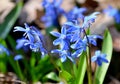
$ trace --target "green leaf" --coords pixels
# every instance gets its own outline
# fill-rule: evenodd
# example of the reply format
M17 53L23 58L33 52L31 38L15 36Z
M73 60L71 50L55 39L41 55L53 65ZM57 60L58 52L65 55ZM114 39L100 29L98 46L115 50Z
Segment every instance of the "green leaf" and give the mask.
M86 69L86 55L85 57L86 53L87 52L83 52L81 56L80 57L79 63L78 64L78 68L76 80L76 84L83 84L83 80L85 75Z
M45 77L45 78L50 79L56 81L60 81L59 77L57 76L55 72L52 72L48 73Z
M102 66L98 67L97 68L95 73L94 84L103 84L104 79L109 66L111 60L112 54L112 48L113 50L112 43L112 39L110 34L108 30L106 30L104 34L104 38L102 48L102 53L103 53L107 54L107 58L109 61L109 63L103 63Z
M6 56L7 58L6 53L2 53L2 55L0 52L0 72L1 72L5 73L7 70L7 66L6 68L7 64L7 60ZM1 43L4 47L8 47L6 45L6 42L2 39L0 39L0 45Z
M72 76L69 72L65 71L64 72L63 70L59 72L59 76L62 80L68 84L72 81Z
M18 2L20 3L17 3L14 9L6 16L5 21L1 24L0 25L0 37L4 39L5 39L8 34L12 28L16 21L20 13L22 6L22 2Z

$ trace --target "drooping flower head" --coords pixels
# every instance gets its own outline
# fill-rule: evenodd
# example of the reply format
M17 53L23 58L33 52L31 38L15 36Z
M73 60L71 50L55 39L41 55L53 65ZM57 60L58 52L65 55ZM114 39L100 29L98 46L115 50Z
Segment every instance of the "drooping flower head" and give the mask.
M69 42L67 36L67 31L65 27L62 27L61 32L61 33L53 31L50 33L54 36L58 38L52 42L54 43L52 44L56 45L60 45L61 49L67 50L68 48L69 50Z
M15 29L14 32L19 31L24 32L26 32L22 35L26 37L18 42L21 43L16 46L18 48L22 47L22 45L27 46L29 46L30 49L35 52L39 52L40 51L43 57L46 53L47 55L47 52L45 48L44 49L43 41L44 43L43 38L43 37L41 33L38 31L40 30L38 30L33 26L28 26L25 22L25 28L21 27L18 26L13 29Z
M98 50L94 52L96 53L95 54L91 59L92 62L96 62L99 66L101 66L103 62L108 63L108 61L106 57L107 55L100 52L102 51Z

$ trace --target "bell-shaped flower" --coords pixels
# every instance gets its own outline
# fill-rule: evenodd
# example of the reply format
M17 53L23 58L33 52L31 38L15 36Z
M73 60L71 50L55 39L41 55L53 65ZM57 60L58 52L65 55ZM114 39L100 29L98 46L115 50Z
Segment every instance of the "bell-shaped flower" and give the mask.
M94 54L96 55L92 56L91 60L92 62L96 62L99 66L101 66L103 62L108 63L109 62L106 57L107 55L100 52L102 51L98 50L94 52L96 53Z
M67 31L65 27L62 27L61 32L62 33L56 32L54 31L50 32L53 36L57 37L57 39L53 41L53 45L59 45L60 43L61 49L67 50L68 48L69 50L69 46L70 44L67 37Z
M64 50L54 49L56 50L52 50L51 53L58 53L62 62L64 62L68 59L67 58L71 60L73 62L75 62L73 58L71 56L71 52L70 54L69 50Z
M98 14L101 14L99 12L95 12L89 15L84 17L83 21L82 28L89 28L92 23L96 21L95 20Z

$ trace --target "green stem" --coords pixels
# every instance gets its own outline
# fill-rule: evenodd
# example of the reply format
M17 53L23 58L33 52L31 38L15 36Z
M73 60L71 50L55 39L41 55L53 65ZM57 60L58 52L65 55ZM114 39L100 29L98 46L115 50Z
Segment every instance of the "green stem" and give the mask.
M86 54L86 58L87 66L87 70L88 80L88 84L92 84L92 78L91 65L91 52L89 44L89 39L88 39L86 31L84 29L84 33L86 37L88 45L88 54ZM88 55L88 56L87 57L87 55Z
M17 67L17 71L19 72L17 72L21 80L25 80L20 67L18 61L16 61Z
M88 81L88 84L92 84L92 78L90 69L88 60L88 56L86 55L87 68Z

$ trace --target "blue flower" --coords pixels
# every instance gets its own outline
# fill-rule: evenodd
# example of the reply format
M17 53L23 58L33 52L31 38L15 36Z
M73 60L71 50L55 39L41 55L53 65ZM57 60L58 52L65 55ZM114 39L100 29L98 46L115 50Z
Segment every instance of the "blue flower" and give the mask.
M102 36L99 35L87 35L87 38L86 38L86 35L83 40L84 40L84 42L86 42L87 43L88 40L90 44L93 44L94 46L97 46L97 43L96 40L97 38L102 39ZM87 38L89 38L87 39Z
M7 53L5 54L10 55L10 53L7 48L6 48L2 45L0 43L0 54Z
M81 39L81 31L82 27L81 29L80 26L76 23L71 22L67 22L62 26L66 27L68 33L67 36L70 41L70 42L74 42L80 39ZM75 22L77 22L76 19Z
M95 20L97 16L99 13L100 12L95 12L90 15L84 17L83 21L82 28L89 28L92 23L96 21Z
M111 7L113 6L108 6L108 8L104 9L103 12L104 13L110 16L114 17L114 18L116 22L116 23L120 23L120 17L119 19L120 15L120 11L118 9Z
M40 51L43 58L47 53L47 51L44 47L42 43L43 42L30 42L29 40L23 45L27 46L25 45L29 45L30 49L34 52L39 52Z
M29 40L33 41L31 40L34 40L34 36L33 38L32 33L31 27L29 27L25 22L24 26L25 24L25 28L18 26L14 27L13 33L14 32L18 31L22 32L26 32L22 35L25 36L26 39L28 36Z
M62 62L64 62L68 59L67 58L71 60L73 63L74 61L75 60L71 57L71 53L67 50L63 50L55 49L56 50L52 50L51 53L58 53Z
M78 20L79 19L83 19L84 17L83 13L86 12L86 8L79 8L75 6L74 8L67 13L65 13L65 15L68 21Z
M15 27L14 33L16 31L20 31L25 32L24 35L26 37L28 37L28 40L27 38L23 39L22 39L18 42L19 44L15 47L19 49L20 48L23 46L29 46L30 49L35 52L39 52L40 51L42 55L42 57L46 55L47 53L47 51L44 47L44 43L43 45L44 42L42 34L38 31L40 30L37 30L34 26L30 26L30 28L26 23L25 25L25 29L21 27Z
M58 26L59 25L58 20L58 16L60 16L63 12L64 14L64 11L60 6L62 2L62 0L55 0L51 1L47 0L43 0L42 4L45 9L45 15L41 18L41 22L42 20L44 22L46 27L48 27L53 26L51 25Z
M23 56L19 54L15 56L14 59L14 60L18 61L17 60L23 59Z
M25 46L23 45L28 41L24 38L20 38L22 39L17 39L16 43L17 42L16 48L17 50Z
M83 53L81 52L86 51L87 46L87 42L81 39L77 40L79 41L75 41L77 42L73 44L72 43L71 48L75 50L73 54L71 55L74 57L78 57Z
M67 37L67 31L65 27L62 27L61 32L62 33L56 32L54 31L50 32L53 36L57 37L57 39L53 41L53 45L59 45L60 44L61 49L67 50L68 48L69 50L69 44L70 46L69 41Z
M87 39L85 35L83 39L79 38L77 40L74 44L71 45L71 48L75 50L73 54L71 55L74 57L78 57L83 53L81 52L86 51L87 46L90 44L93 44L95 47L97 44L96 39L98 38L102 39L102 36L96 35L87 35ZM89 40L89 44L88 43Z
M108 63L108 61L106 57L107 55L106 54L102 54L100 50L96 50L98 51L95 51L95 54L91 59L92 62L96 62L100 67L102 64L102 62Z
M118 10L117 9L112 7L112 6L109 5L108 8L104 9L103 12L104 13L105 13L110 16L115 16L116 14L117 12L118 14Z

